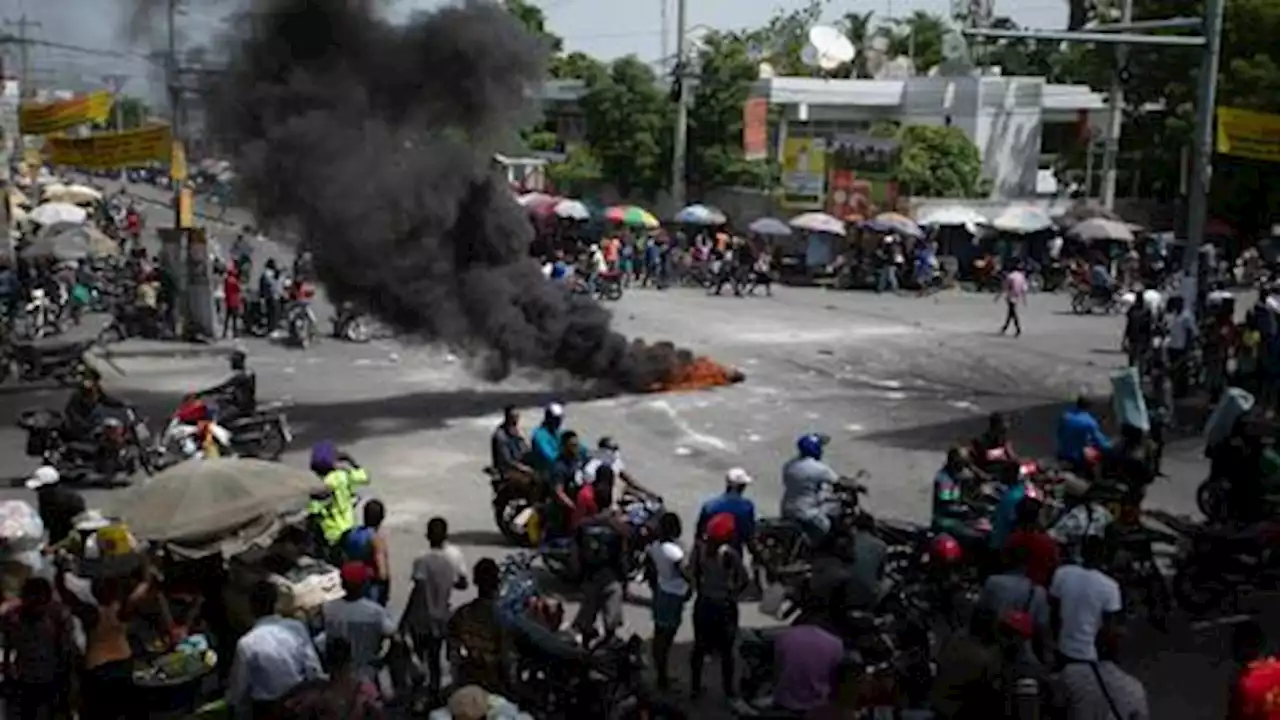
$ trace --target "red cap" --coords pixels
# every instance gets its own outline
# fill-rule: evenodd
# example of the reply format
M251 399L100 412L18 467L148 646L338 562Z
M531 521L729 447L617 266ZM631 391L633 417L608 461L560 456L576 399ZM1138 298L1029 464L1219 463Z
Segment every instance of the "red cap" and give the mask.
M734 516L726 511L713 515L707 522L705 529L706 540L717 543L728 543L736 537L736 521Z
M355 561L350 561L343 564L340 570L341 579L344 584L351 585L360 585L368 582L371 578L371 571L366 563Z

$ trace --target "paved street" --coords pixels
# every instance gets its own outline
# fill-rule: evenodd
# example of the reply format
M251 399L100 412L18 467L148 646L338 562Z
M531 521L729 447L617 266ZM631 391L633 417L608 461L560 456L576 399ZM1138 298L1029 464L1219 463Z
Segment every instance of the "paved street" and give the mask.
M568 401L568 425L592 442L604 433L619 439L630 469L690 522L702 500L719 490L725 470L742 465L757 477L751 493L764 514L774 514L780 494L779 469L801 433L815 429L832 435L831 462L844 471L869 470L869 506L879 516L926 519L930 482L949 444L976 436L993 410L1013 414L1017 447L1027 454L1051 453L1053 424L1061 406L1082 390L1106 393L1108 370L1119 365L1120 318L1072 317L1066 296L1032 296L1021 339L995 335L1004 309L988 295L947 293L924 299L780 287L773 298L708 297L696 290L632 291L613 307L619 330L649 339L668 339L746 371L746 383L714 391L582 399L564 379L526 375L492 386L469 377L465 360L430 347L381 340L361 347L328 340L303 353L257 339L246 342L263 400L288 398L299 443L286 461L303 465L311 442L333 438L373 471L374 485L367 495L382 498L389 507L396 581L393 600L402 605L410 559L424 548L423 529L428 518L443 514L470 557L503 552L491 518L488 482L479 469L487 463L488 437L504 404L526 407L526 427L538 422L538 407L552 399ZM1155 718L1212 717L1222 705L1219 658L1225 656L1224 630L1193 631L1179 621L1167 637L1142 628L1136 632L1134 663L1148 683ZM153 419L169 413L183 391L215 383L225 374L224 346L208 347L194 356L174 357L170 347L135 342L115 349L103 368L109 388L133 400ZM1174 511L1191 511L1193 490L1205 471L1196 439L1170 447L1166 469L1172 479L1156 484L1151 503ZM25 407L63 404L65 390L11 386L0 388L0 419L13 418ZM22 454L22 435L11 426L0 429L0 476L19 478L34 467ZM648 634L647 610L636 603L627 608L627 624ZM168 213L156 207L148 213L151 228L162 224ZM744 608L744 623L761 623L753 608ZM1194 698L1179 690L1197 681Z

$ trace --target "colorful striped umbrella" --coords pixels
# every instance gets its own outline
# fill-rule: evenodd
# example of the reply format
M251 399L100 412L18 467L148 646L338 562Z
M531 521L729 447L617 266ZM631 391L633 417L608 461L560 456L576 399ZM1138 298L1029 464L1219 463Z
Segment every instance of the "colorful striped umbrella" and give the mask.
M661 224L656 217L644 209L637 206L616 206L607 209L605 213L605 220L633 227L643 227L647 229L655 229Z

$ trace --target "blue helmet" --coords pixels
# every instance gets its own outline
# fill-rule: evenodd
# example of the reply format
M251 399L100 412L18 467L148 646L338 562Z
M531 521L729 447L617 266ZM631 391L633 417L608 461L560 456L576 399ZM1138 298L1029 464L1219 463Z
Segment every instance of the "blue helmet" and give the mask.
M816 433L810 433L802 436L797 440L797 448L799 456L803 458L821 459L823 454L823 449L827 442L827 437Z

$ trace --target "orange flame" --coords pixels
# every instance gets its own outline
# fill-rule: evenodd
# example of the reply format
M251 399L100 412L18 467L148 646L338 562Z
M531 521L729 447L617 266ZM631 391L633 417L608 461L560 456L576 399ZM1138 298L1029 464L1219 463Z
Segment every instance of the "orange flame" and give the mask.
M663 380L651 386L650 390L654 392L666 392L707 389L741 382L745 378L741 372L733 368L722 365L706 357L698 357L690 362L679 365Z

